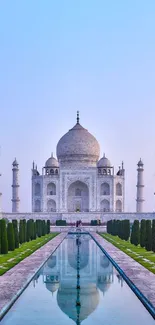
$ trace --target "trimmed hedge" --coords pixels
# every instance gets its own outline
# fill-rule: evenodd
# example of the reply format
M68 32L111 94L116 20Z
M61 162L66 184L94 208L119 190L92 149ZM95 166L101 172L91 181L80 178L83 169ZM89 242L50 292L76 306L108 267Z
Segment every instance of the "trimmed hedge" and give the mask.
M6 222L3 218L1 221L1 254L7 254L8 252L8 246L7 233Z
M130 232L130 221L128 220L117 220L113 219L115 220L109 220L107 223L107 233L108 233L114 236L118 236L121 239L126 240L126 241L130 239L131 244L133 244L136 246L140 244L141 247L146 249L147 251L151 251L155 252L155 219L151 221L152 220L148 220L142 219L140 223L139 220L134 220L133 225L132 223L131 235Z
M56 220L56 226L66 226L66 220Z
M12 220L12 222L14 230L15 245L15 248L19 248L19 237L18 228L18 224L17 220Z
M7 234L8 246L8 250L10 251L14 251L15 247L15 239L14 232L13 223L9 222L7 228Z

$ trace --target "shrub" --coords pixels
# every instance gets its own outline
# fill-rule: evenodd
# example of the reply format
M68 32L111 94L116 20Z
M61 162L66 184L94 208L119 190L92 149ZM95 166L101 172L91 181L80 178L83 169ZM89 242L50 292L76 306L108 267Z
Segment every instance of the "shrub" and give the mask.
M124 236L124 240L128 241L130 236L130 221L128 220L124 220L123 223Z
M50 220L47 220L47 234L51 233L50 232Z
M8 246L8 250L10 251L14 251L15 247L15 240L14 231L13 224L10 222L9 224L8 222L7 231Z
M146 220L146 236L145 243L145 247L147 251L151 251L152 249L152 233L151 224L151 220Z
M155 218L152 222L152 251L155 252Z
M145 247L146 235L146 220L144 219L142 219L140 225L140 245L142 248Z
M66 226L66 220L56 220L56 226Z
M17 220L12 220L13 227L14 231L15 244L15 248L19 248L19 237L18 228L18 224Z
M2 219L1 222L1 253L3 254L7 254L8 252L8 247L7 232L6 225L6 221Z
M23 243L27 241L27 223L25 219L23 219Z
M134 244L136 247L139 243L140 236L139 229L139 221L137 220L135 220L132 227L131 238L130 240L132 244Z

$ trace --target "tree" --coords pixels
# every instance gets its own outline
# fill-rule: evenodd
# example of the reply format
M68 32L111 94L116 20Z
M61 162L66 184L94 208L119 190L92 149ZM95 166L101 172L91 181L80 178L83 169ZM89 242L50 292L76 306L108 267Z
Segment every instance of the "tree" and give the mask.
M1 253L1 219L0 221L0 255Z
M123 229L124 227L124 240L128 241L130 236L130 221L128 220L124 220L124 224Z
M135 220L132 227L131 238L130 240L132 244L134 244L136 247L139 243L140 236L139 229L139 221L137 220Z
M27 224L25 219L23 219L23 243L27 241Z
M142 248L145 247L146 235L146 220L144 219L142 219L140 225L140 245Z
M10 222L9 221L7 228L7 232L8 246L8 250L10 251L14 251L15 247L15 240L14 231L13 224Z
M34 239L36 239L36 221L34 221Z
M47 234L51 233L50 232L50 220L47 220Z
M19 241L21 245L24 241L24 228L23 221L24 220L20 219L19 226Z
M26 229L27 227L26 241L29 242L30 241L31 231L31 220L30 219L28 220L27 221Z
M152 251L155 252L155 218L152 222Z
M15 245L15 248L19 248L19 237L18 228L18 224L17 220L12 220L12 222L14 230Z
M146 236L145 243L145 247L147 251L151 251L152 249L152 233L151 224L151 220L146 220Z
M8 244L7 235L6 222L3 218L1 221L1 254L7 254L8 252Z

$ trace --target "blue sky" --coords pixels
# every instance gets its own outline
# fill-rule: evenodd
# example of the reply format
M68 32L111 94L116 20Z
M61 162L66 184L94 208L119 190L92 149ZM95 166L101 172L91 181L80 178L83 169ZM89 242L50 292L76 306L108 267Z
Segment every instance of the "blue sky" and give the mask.
M136 164L140 157L143 159L145 171L145 211L155 210L155 198L153 194L155 189L155 72L155 0L110 1L98 0L58 0L37 0L2 0L0 4L0 136L1 153L0 158L0 168L2 175L0 182L0 189L3 194L2 204L5 211L11 211L11 204L12 162L15 156L20 164L20 189L21 211L31 211L31 166L34 158L40 170L51 153L56 151L56 145L60 137L70 129L75 123L77 110L79 110L81 124L97 137L101 147L101 153L105 153L117 169L123 159L126 171L126 211L135 211L136 181Z

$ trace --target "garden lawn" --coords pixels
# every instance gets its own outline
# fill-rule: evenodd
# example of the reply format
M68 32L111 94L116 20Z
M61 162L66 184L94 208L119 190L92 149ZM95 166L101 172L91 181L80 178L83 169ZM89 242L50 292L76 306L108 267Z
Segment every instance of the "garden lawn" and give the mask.
M59 233L51 233L49 234L44 235L46 236L38 237L37 239L24 243L18 248L13 251L9 252L7 252L9 253L4 255L0 254L0 275L4 274L6 272L24 259L30 255L39 248L44 245L58 234Z
M104 233L105 234L100 234L102 237L111 243L125 253L131 257L146 268L150 271L155 274L155 253L151 251L146 251L145 248L141 248L140 245L136 246L132 244L128 241L123 240L118 237L119 236L114 236L110 234Z

